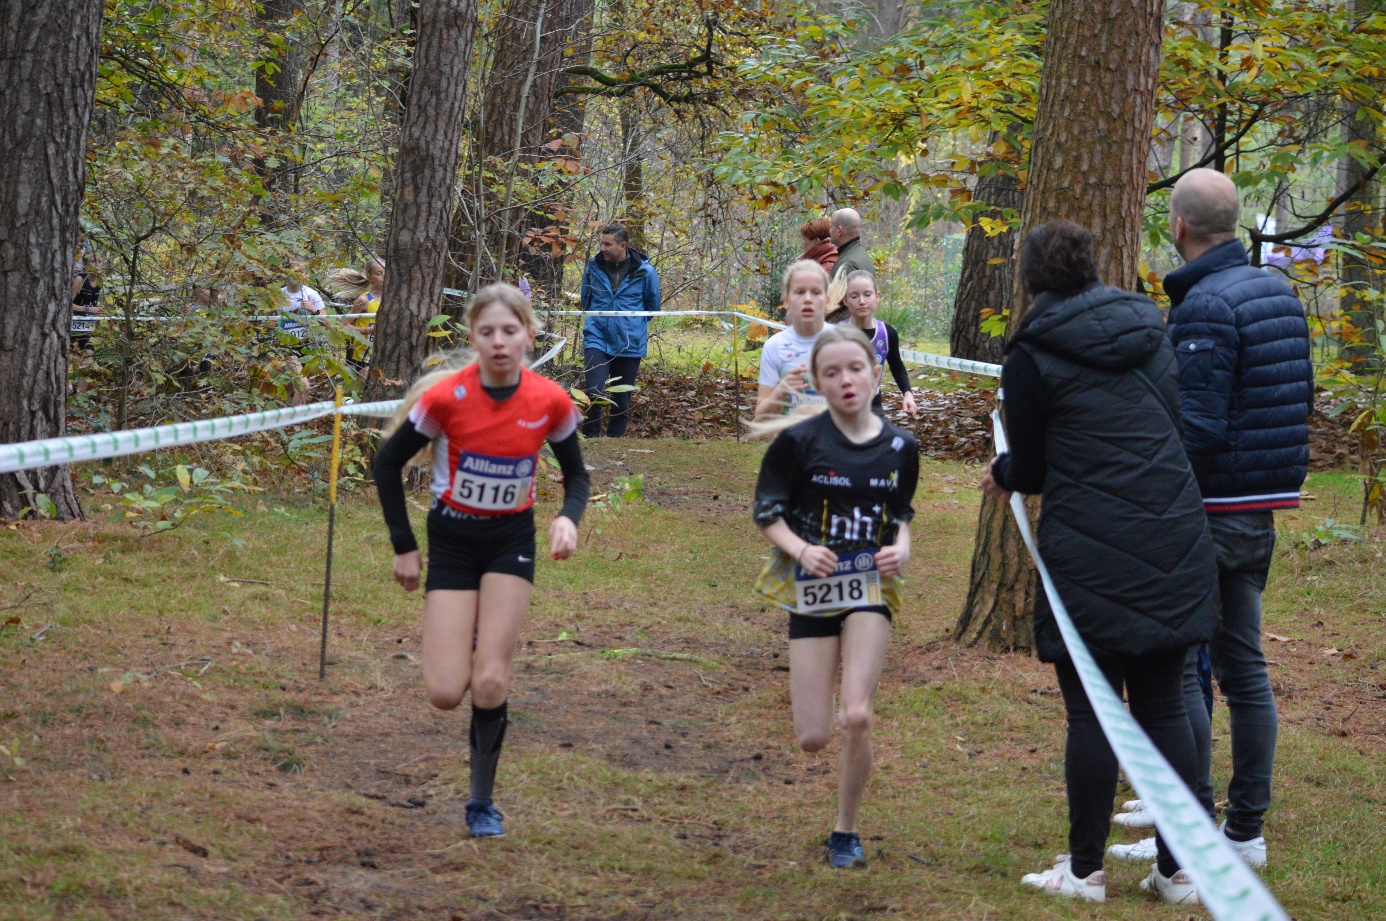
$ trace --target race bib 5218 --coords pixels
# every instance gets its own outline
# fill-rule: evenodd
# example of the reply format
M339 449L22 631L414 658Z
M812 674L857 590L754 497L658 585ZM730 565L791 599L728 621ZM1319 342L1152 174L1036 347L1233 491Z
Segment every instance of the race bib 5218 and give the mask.
M522 508L529 504L533 490L536 455L522 458L503 458L462 451L459 455L450 498L457 504L484 511L509 511Z
M796 609L799 614L834 613L852 607L881 605L881 583L873 552L864 550L841 556L835 571L826 577L820 578L806 571L800 566L795 566Z

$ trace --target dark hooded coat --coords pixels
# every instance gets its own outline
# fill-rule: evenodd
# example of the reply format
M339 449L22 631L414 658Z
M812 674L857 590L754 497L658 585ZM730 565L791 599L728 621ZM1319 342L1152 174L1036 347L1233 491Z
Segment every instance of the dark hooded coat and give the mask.
M1181 442L1177 362L1158 309L1147 297L1096 284L1072 296L1040 295L1009 345L1003 380L1008 434L1015 433L1010 454L997 462L997 481L1008 488L1043 494L1038 543L1061 598L1085 642L1096 655L1142 655L1208 640L1218 623L1219 607L1214 551L1198 486ZM1036 646L1041 660L1054 661L1067 655L1046 595L1040 591L1035 610Z

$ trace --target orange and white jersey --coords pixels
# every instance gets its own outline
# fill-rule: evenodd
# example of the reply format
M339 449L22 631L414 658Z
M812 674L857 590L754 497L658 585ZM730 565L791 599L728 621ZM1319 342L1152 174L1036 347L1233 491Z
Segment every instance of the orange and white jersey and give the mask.
M426 391L409 413L409 419L420 433L434 441L432 492L446 507L469 515L498 516L523 511L533 506L538 453L545 441L561 442L573 434L582 416L563 387L529 370L523 368L517 390L508 398L497 402L482 388L478 365L472 364Z

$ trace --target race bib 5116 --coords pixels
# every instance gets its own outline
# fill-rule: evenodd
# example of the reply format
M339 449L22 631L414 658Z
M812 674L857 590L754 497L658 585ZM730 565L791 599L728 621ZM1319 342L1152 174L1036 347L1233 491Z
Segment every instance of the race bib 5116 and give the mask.
M522 458L503 458L462 451L459 455L450 498L457 504L484 511L509 511L525 507L530 501L533 488L536 455Z
M881 605L881 583L873 552L864 550L842 556L832 574L822 578L815 576L796 564L795 570L796 592L796 609L799 614L833 613L852 607Z

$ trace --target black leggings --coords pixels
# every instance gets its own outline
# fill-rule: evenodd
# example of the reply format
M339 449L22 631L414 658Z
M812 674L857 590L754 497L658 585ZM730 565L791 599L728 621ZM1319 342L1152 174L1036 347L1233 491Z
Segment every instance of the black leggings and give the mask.
M588 348L584 350L585 364L585 393L591 400L582 429L584 437L599 437L602 433L602 412L609 399L611 403L606 434L611 437L621 437L625 434L629 419L629 410L633 391L627 390L606 394L607 382L615 378L620 385L631 386L635 384L641 359L637 357L614 357L596 349Z
M1067 711L1068 729L1065 763L1070 825L1069 840L1073 874L1082 879L1101 868L1116 792L1118 762L1103 733L1072 662L1066 658L1054 664ZM1192 788L1197 770L1194 740L1184 706L1182 675L1186 651L1183 647L1140 656L1096 656L1099 667L1118 695L1124 686L1131 714L1185 783ZM1172 876L1180 867L1157 832L1158 865L1162 874Z

